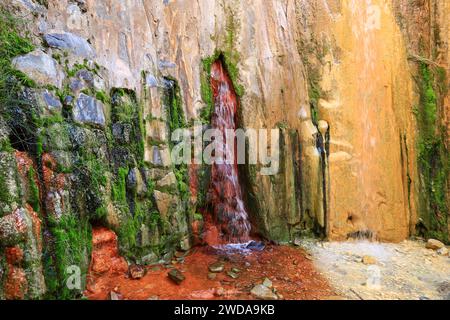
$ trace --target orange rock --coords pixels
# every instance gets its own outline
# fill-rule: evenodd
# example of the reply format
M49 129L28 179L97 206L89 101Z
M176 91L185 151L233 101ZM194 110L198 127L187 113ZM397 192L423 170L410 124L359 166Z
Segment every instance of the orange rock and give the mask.
M5 249L5 252L7 263L13 265L18 265L22 262L24 253L23 254L23 250L18 246L14 246L16 247L9 247Z
M28 284L26 278L26 274L22 268L17 268L10 264L8 264L8 274L4 286L5 298L8 300L19 300L24 299L28 289Z

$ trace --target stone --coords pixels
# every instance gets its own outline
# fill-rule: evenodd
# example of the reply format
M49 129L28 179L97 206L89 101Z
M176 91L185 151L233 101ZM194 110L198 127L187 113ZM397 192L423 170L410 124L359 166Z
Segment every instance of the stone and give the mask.
M255 241L251 241L246 247L247 249L257 251L263 251L265 247L265 244L262 242Z
M177 180L175 175L173 172L169 172L167 175L157 182L157 186L161 188L172 187L176 186L177 182Z
M449 251L446 247L442 247L444 248L441 248L436 251L438 255L443 256L447 256L449 255Z
M294 245L297 246L301 246L302 244L301 238L297 237L296 237L293 242Z
M278 300L278 296L269 288L265 286L260 284L253 287L252 291L251 289L251 294L257 298L257 299L266 300Z
M362 263L366 265L373 265L377 264L377 260L373 257L367 255L362 257Z
M147 192L147 187L144 182L141 174L138 168L134 168L129 171L129 173L127 177L127 186L129 190L134 190L138 196L142 197L143 195L144 197Z
M239 278L239 274L235 273L236 272L229 271L228 273L227 271L227 275L231 278L233 279L237 279Z
M40 85L52 85L58 88L62 88L62 82L64 78L64 75L61 68L55 60L47 54L40 50L36 50L32 52L25 55L14 58L12 61L13 66L17 69L25 74L31 79Z
M132 126L133 125L126 123L114 123L112 126L112 133L114 138L116 142L120 144L125 145L129 144L131 141L130 136L131 138Z
M43 105L48 112L53 114L56 113L60 112L62 109L62 104L59 98L55 96L55 94L47 90L44 90L41 94L42 101Z
M168 140L167 127L166 123L163 121L155 119L151 119L153 120L148 121L146 125L147 125L146 133L151 140L155 142L164 142Z
M173 269L168 272L168 274L169 278L174 282L179 285L185 280L185 276L177 269Z
M207 278L210 280L215 280L217 277L217 273L209 272Z
M220 273L224 271L224 263L220 262L215 262L217 263L210 264L208 268L210 272L216 273Z
M444 247L445 247L444 243L435 239L430 239L427 241L426 248L429 249L434 250L438 250Z
M171 163L171 157L169 147L165 147L153 146L147 149L145 153L145 161L148 162L153 165L161 167L169 167Z
M104 107L103 103L98 100L83 93L78 96L74 109L73 107L73 116L75 121L82 124L87 124L104 127L106 122L104 112Z
M153 301L160 300L158 296L152 296L147 299L149 301Z
M217 297L221 297L225 295L225 289L223 287L219 287L214 290L214 295Z
M123 298L121 294L113 291L111 291L109 295L109 300L113 300L115 301L122 300Z
M18 208L12 213L1 218L0 219L0 242L2 246L12 246L25 240L27 235L28 227L26 220L26 210L22 208Z
M146 255L141 258L141 263L145 265L149 265L152 264L157 263L159 259L157 255L154 253L152 252Z
M62 33L49 33L44 35L44 39L48 46L64 50L67 50L76 55L84 58L91 59L95 58L96 54L94 50L87 40L79 36L69 32Z
M129 266L129 274L132 279L138 280L144 277L146 273L146 269L142 266L134 264Z
M154 191L154 196L158 210L163 217L167 217L171 209L176 203L176 197L170 194L161 192L157 190Z
M262 285L267 287L268 288L272 288L273 284L271 280L269 278L265 278L262 284Z

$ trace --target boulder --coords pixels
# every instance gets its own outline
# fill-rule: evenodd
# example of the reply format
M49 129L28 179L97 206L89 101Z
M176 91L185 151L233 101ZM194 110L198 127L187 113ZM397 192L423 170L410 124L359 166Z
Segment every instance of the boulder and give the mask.
M438 250L445 247L444 243L441 242L437 240L433 239L429 239L427 242L426 247L428 249L434 250Z
M84 58L91 59L95 58L96 54L95 51L86 39L69 32L65 32L61 33L49 33L43 36L46 42L50 47L67 50L76 55Z
M266 300L278 300L278 296L269 288L261 284L258 284L260 285L256 285L251 291L251 294L257 298L257 299Z
M64 76L62 70L56 61L51 57L47 54L40 50L36 50L32 52L25 55L14 58L12 62L13 66L18 70L22 72L35 82L40 85L53 85L61 89Z
M104 127L106 122L104 112L104 108L103 103L96 99L82 93L79 96L73 109L73 117L76 122L83 124L89 124Z

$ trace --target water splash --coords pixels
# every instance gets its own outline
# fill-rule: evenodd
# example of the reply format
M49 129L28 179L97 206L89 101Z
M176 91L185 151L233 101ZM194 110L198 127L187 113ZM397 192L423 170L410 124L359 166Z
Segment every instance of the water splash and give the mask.
M227 129L237 130L237 118L238 100L231 81L221 62L218 60L211 66L211 83L215 104L215 108L211 122L212 128L218 130L223 133L223 145L216 145L215 154L219 152L227 159L234 157L233 163L213 163L211 170L211 182L208 194L208 200L213 211L213 222L217 229L216 234L218 243L243 243L249 240L250 224L248 221L248 215L245 209L238 174L236 144L234 152L225 142L225 133Z

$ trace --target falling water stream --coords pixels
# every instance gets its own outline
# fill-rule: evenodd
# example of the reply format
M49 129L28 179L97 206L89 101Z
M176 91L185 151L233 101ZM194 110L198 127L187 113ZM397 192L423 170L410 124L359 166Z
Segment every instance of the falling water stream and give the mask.
M238 174L236 142L234 145L234 153L231 146L227 145L225 135L227 129L235 130L237 127L237 119L238 99L233 87L232 82L227 73L220 60L212 64L211 73L211 85L213 93L215 105L215 109L211 121L212 128L220 131L223 135L223 144L216 144L215 153L219 152L227 159L235 159L230 163L213 163L211 170L211 181L208 193L209 202L212 210L213 222L217 230L218 243L241 243L249 241L250 225L242 196L242 192Z

